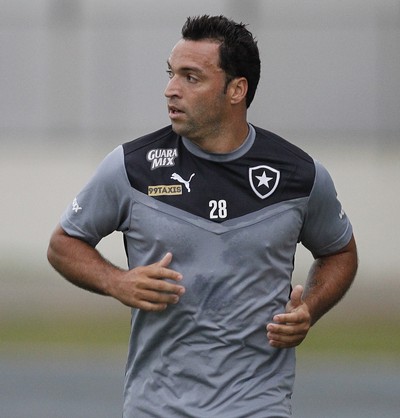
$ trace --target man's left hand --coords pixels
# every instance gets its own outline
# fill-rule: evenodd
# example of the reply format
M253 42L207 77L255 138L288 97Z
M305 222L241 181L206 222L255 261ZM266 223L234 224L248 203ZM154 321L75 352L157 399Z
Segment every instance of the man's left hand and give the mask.
M285 313L274 315L272 323L267 324L266 328L267 332L267 336L270 345L276 348L285 348L294 347L300 344L305 338L311 326L311 316L307 305L302 299L304 290L301 285L297 285L292 291L289 302L287 303Z

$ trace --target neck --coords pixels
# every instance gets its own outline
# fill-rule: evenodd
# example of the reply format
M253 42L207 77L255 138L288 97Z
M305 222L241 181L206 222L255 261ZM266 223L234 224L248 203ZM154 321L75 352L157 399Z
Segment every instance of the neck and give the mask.
M206 138L188 138L195 144L204 151L210 153L220 154L224 154L232 152L237 149L243 144L247 137L249 132L249 128L247 123L245 120L244 123L238 124L232 124L232 126L227 129L222 130L214 135Z

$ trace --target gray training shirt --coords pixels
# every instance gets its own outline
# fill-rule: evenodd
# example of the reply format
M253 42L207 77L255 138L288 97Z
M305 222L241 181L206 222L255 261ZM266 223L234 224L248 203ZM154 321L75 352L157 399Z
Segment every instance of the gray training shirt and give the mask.
M326 170L300 149L274 134L250 125L248 138L240 148L229 154L207 154L186 139L179 136L169 126L118 147L106 157L92 178L63 215L61 225L66 232L95 246L105 236L116 230L123 232L129 268L158 262L169 250L174 255L170 267L183 275L182 285L187 289L177 305L170 305L164 312L146 312L132 308L132 321L124 391L124 418L156 417L259 418L291 416L291 399L295 369L295 349L276 349L268 344L265 327L275 314L284 312L290 293L296 245L300 242L316 256L331 254L343 248L350 240L352 233L351 225L338 200L332 180Z

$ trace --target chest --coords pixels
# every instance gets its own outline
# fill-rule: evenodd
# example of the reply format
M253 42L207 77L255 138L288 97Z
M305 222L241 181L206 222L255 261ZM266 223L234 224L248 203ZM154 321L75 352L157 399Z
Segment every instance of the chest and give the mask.
M304 197L309 192L307 183L299 180L299 165L284 157L280 158L255 149L240 158L225 162L204 159L196 156L189 152L179 141L174 144L160 148L149 148L136 155L135 161L127 165L129 177L132 185L135 189L157 201L215 223L220 223L247 215L283 201Z

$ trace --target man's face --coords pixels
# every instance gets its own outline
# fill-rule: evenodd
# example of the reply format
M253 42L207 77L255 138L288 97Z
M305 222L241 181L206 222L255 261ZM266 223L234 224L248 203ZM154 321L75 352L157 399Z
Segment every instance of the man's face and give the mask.
M219 66L219 43L207 40L198 41L180 40L173 49L168 61L168 72L170 79L165 91L168 104L168 110L173 129L177 134L187 137L200 145L204 140L215 137L222 131L224 124L230 123L227 111L230 106L228 98L224 91L226 78L225 73Z

